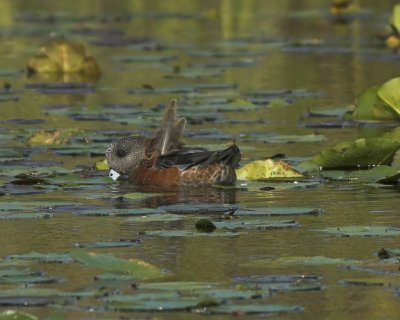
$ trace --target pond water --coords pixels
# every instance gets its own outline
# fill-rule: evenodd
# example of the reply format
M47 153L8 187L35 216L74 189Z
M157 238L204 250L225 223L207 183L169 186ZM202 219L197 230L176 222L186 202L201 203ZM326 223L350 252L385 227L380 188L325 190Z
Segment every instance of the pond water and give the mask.
M377 254L382 248L399 253L399 191L397 187L346 181L326 181L315 175L302 181L238 182L235 189L189 188L166 190L137 187L108 179L106 171L93 170L94 164L104 158L104 150L116 138L134 133L151 135L162 115L162 107L175 97L180 103L179 114L189 118L185 142L190 145L218 146L222 148L234 139L242 151L242 164L281 153L294 165L340 142L380 135L391 130L384 126L350 126L337 118L309 118L308 110L327 110L350 105L361 90L399 75L400 59L384 48L376 36L389 24L391 2L362 1L363 12L353 20L338 23L329 18L327 2L314 0L248 1L135 1L40 1L2 1L0 23L1 40L0 79L5 88L0 94L1 189L0 204L0 303L2 310L19 309L43 319L198 319L202 318L229 319L248 311L245 319L267 314L272 318L308 319L315 318L397 319L400 313L399 260L390 259L384 264ZM84 45L100 64L103 76L96 82L83 86L84 79L64 79L82 84L76 88L47 89L40 83L63 79L26 78L25 71L27 61L48 39L51 33L61 34ZM70 144L30 145L27 139L40 129L58 129L72 134ZM130 274L122 266L130 259L140 259L162 270L163 278ZM200 218L210 219L218 228L212 233L197 232L195 225ZM93 252L106 261L89 263L87 252ZM111 258L100 254L111 254L119 260L112 266ZM236 210L238 219L229 220L230 213ZM327 121L336 121L338 126L323 126ZM253 103L243 107L238 99ZM36 180L28 179L32 171Z

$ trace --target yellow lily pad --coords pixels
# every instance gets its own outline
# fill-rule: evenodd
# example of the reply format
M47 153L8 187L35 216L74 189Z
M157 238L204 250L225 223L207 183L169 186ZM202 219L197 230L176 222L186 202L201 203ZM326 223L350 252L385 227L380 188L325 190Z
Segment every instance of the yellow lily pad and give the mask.
M99 170L103 170L106 171L110 169L108 165L107 159L104 159L95 163L95 169Z
M273 178L294 178L303 177L303 175L294 169L288 164L282 160L276 161L269 159L266 160L259 160L253 161L247 164L243 167L236 170L237 178L240 180L259 180Z
M76 134L76 130L61 130L58 129L54 130L40 130L34 133L28 138L27 143L30 145L54 145L65 144L69 143L70 138L75 132Z

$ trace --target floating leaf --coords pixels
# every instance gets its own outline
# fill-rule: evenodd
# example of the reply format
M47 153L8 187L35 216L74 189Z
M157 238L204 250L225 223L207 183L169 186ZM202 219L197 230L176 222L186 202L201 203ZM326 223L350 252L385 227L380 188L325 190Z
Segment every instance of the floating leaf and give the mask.
M322 135L318 134L300 135L279 135L271 134L257 133L253 133L248 136L242 139L245 140L250 140L255 139L261 141L265 143L302 143L321 142L327 139Z
M0 314L0 320L37 320L40 319L35 316L22 311L16 310L5 310L7 311L2 311Z
M141 215L127 218L127 222L135 223L140 222L167 222L183 220L184 216L175 214L163 213L158 213L160 214Z
M282 177L289 178L287 177L294 178L303 177L303 175L295 170L289 165L283 161L274 161L270 159L265 160L258 160L251 162L247 164L243 167L236 170L237 178L240 180L259 180L273 178Z
M337 258L333 258L322 256L311 256L307 257L303 256L289 256L287 257L283 257L276 259L262 259L252 260L242 263L243 266L254 267L278 266L287 265L296 265L317 266L330 265L358 266L363 263L360 261L347 259Z
M95 163L95 167L97 170L101 170L105 171L109 170L109 168L108 164L107 159L105 159L100 161L99 161Z
M296 221L288 220L289 221L269 220L264 219L262 220L243 220L237 219L235 220L219 221L214 223L217 228L222 228L230 230L252 229L263 230L284 229L296 227L300 226Z
M339 171L334 170L320 171L320 173L323 177L328 179L335 180L350 181L354 183L370 183L374 182L379 183L396 184L400 176L399 170L390 166L380 165L368 170Z
M291 207L281 207L283 208L275 207L258 207L256 208L239 208L235 213L235 215L242 216L276 216L299 215L318 215L323 211L319 208L313 208Z
M299 165L299 169L306 168L311 168L314 166L315 169L320 168L325 169L355 168L366 167L374 165L390 164L395 153L400 147L400 141L389 137L380 137L382 138L359 139L349 142L342 142L331 148L323 151L312 158L311 161L306 161L300 164Z
M117 258L110 254L98 254L90 252L86 252L82 250L75 250L71 252L71 256L76 260L88 266L107 270L107 271L124 274L131 274L136 275L137 279L152 278L160 277L163 275L161 270L150 264L141 260L135 259L128 259L128 260Z
M5 258L7 260L18 260L31 261L35 261L43 263L70 263L74 261L70 255L68 254L49 253L45 253L31 252L32 253L10 255Z
M322 229L318 231L338 236L344 236L349 237L353 236L362 237L385 236L383 237L390 236L388 237L400 236L400 228L398 228L387 226L344 226L346 227L328 228Z
M197 203L181 203L173 205L163 206L159 207L158 209L168 212L172 213L181 214L216 214L221 213L221 214L233 212L237 209L237 206L233 206L228 204L226 205L222 205L210 203Z
M140 244L140 240L138 239L129 240L121 239L122 240L114 241L97 241L93 243L76 243L75 246L81 248L112 248L117 247L115 248L124 247L129 247L136 246Z
M156 290L181 291L185 292L189 291L189 292L197 290L208 290L212 288L212 285L208 283L201 282L185 281L177 281L175 282L160 282L146 283L142 283L139 285L140 289L152 290Z
M347 106L336 108L329 108L314 110L308 110L307 114L309 118L310 117L335 117L339 118L343 117L346 113L351 112L354 110L354 106L350 105L351 106Z
M276 313L299 312L303 311L303 308L300 306L289 305L277 304L224 304L216 307L209 308L209 312L212 314L236 314L234 315L241 314L239 315L246 314L261 314Z
M240 235L240 233L236 232L224 232L226 233L218 232L207 233L205 232L200 232L184 230L154 230L152 231L146 231L145 234L146 236L157 237L200 237L216 237L225 236L231 237Z
M28 138L27 143L31 145L40 144L64 144L69 142L68 134L66 137L64 132L63 136L61 136L61 131L59 130L53 130L49 131L41 130L32 135Z

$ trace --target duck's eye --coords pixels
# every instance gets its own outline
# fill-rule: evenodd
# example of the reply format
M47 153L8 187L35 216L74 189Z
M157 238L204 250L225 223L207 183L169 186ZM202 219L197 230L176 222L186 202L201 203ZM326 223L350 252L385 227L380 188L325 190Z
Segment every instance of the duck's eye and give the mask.
M117 149L116 151L116 155L118 158L122 158L126 156L127 154L127 152L123 149Z

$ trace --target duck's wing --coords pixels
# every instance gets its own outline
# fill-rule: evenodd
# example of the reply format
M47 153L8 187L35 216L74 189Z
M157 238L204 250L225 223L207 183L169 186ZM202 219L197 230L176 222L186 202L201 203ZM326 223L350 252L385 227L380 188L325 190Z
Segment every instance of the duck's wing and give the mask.
M213 163L221 163L236 169L241 158L241 154L239 149L234 143L233 145L224 150L216 151L211 151L201 148L181 147L177 150L161 156L157 159L156 164L157 168L179 167L181 170L185 170L191 167L196 166L205 167Z
M180 141L184 131L186 124L186 118L182 117L180 118L176 118L177 100L173 99L165 111L161 124L160 129L156 133L155 137L151 141L146 151L149 155L156 151L159 155L163 155L177 149L183 145Z

